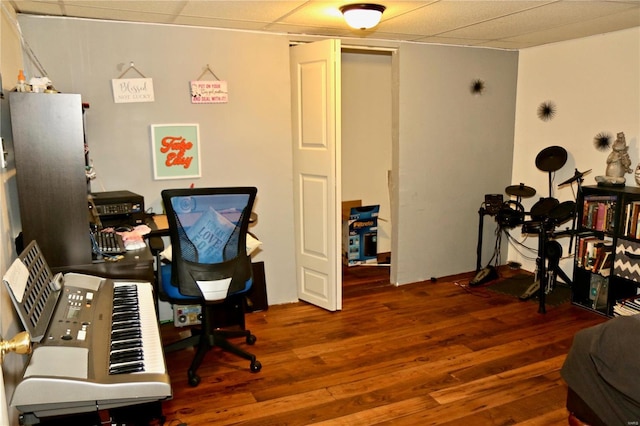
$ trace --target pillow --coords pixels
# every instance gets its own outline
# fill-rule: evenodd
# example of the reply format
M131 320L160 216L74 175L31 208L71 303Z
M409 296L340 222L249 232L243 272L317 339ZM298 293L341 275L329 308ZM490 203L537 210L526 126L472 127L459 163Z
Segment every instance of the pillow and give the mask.
M223 250L236 226L219 213L214 208L209 208L205 213L200 216L193 226L186 229L186 233L188 237L195 246L198 253L198 262L203 263L218 263L223 261Z
M246 240L246 245L247 255L250 255L262 245L262 242L256 238L250 233L247 233ZM160 254L161 258L170 262L172 258L172 248L170 243L165 248Z

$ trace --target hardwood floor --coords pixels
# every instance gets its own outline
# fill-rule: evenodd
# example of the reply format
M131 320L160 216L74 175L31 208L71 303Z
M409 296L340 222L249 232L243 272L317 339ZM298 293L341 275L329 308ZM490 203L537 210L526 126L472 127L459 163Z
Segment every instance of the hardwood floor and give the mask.
M389 284L388 268L382 267L353 267L344 272L343 311L331 313L305 303L272 306L266 311L247 314L247 327L259 338L254 346L249 348L263 364L262 372L250 373L248 362L216 350L209 353L199 371L202 381L198 387L192 389L187 383L186 370L193 353L189 350L166 354L166 359L172 382L173 399L162 403L167 425L310 425L567 425L565 402L567 389L559 372L576 331L604 321L603 317L566 303L557 307L547 307L546 315L537 313L538 304L491 292L484 287L465 287L473 273L396 287ZM162 325L163 336L170 340L175 332L171 325ZM501 271L501 277L514 273L507 269Z

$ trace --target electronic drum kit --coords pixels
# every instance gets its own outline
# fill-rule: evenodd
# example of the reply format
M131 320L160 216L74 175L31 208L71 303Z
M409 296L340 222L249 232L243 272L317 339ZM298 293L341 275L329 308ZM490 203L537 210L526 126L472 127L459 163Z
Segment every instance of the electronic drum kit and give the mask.
M508 186L505 190L506 194L516 198L504 202L497 214L496 220L501 228L512 228L521 225L523 234L537 234L539 239L537 267L539 276L545 277L546 284L543 288L537 280L520 298L524 300L532 296L539 290L540 302L539 312L544 313L544 295L555 281L555 274L559 275L570 285L570 280L558 266L558 262L562 255L562 247L553 237L570 235L572 241L576 231L576 203L572 201L561 202L552 196L552 174L563 167L567 160L567 153L565 149L559 146L551 146L542 150L536 157L535 164L538 169L549 174L549 196L540 198L527 214L521 202L523 198L530 198L536 194L536 190L523 184ZM583 180L583 176L591 171L580 172L576 169L573 177L566 180L557 186L561 187L577 181L579 190ZM565 223L569 220L573 220L571 228L564 231L555 232L556 227ZM548 276L546 271L545 259L549 260ZM531 220L524 220L528 214Z
M572 201L561 202L552 196L552 173L562 168L567 160L567 153L565 149L559 146L551 146L542 150L537 156L535 162L537 169L549 173L549 196L540 198L527 213L521 202L522 198L530 198L536 194L536 190L522 183L509 186L505 189L505 193L517 199L504 202L502 207L497 214L497 220L500 226L506 228L513 228L522 224L522 232L529 234L539 234L543 229L550 233L558 226L574 218L573 228L562 233L571 234L575 233L576 202ZM583 176L591 171L580 172L576 169L573 177L559 184L558 187L577 182L580 186ZM531 220L525 220L527 214Z

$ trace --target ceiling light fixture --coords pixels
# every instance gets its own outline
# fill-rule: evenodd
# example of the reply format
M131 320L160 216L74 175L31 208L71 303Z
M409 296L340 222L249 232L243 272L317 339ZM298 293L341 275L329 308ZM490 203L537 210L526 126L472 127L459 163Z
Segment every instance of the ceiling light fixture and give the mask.
M358 3L341 6L340 9L347 24L353 28L363 30L369 29L375 27L380 21L382 14L386 8L385 6L371 3Z

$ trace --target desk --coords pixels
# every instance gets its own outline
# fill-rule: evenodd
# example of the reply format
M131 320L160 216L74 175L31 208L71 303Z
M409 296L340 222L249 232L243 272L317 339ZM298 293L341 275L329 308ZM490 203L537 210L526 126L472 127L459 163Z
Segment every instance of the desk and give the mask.
M116 262L107 261L103 261L79 265L72 265L52 268L52 273L63 272L74 272L100 276L105 278L118 279L126 279L139 280L151 282L155 281L154 268L154 259L148 246L141 249L124 253L122 259Z
M168 233L169 227L167 217L165 214L155 214L157 215L152 215L147 218L146 223L151 229L151 231L147 237L150 238L161 236L167 236L170 234Z
M148 239L146 247L138 250L128 251L123 254L123 259L116 262L106 261L93 262L89 264L72 265L52 268L52 273L63 272L73 272L94 275L114 279L123 279L140 280L155 283L154 256L149 246L156 242L161 248L163 243L155 238L168 235L168 224L166 219L166 215L154 215L147 218L146 223L151 229Z

